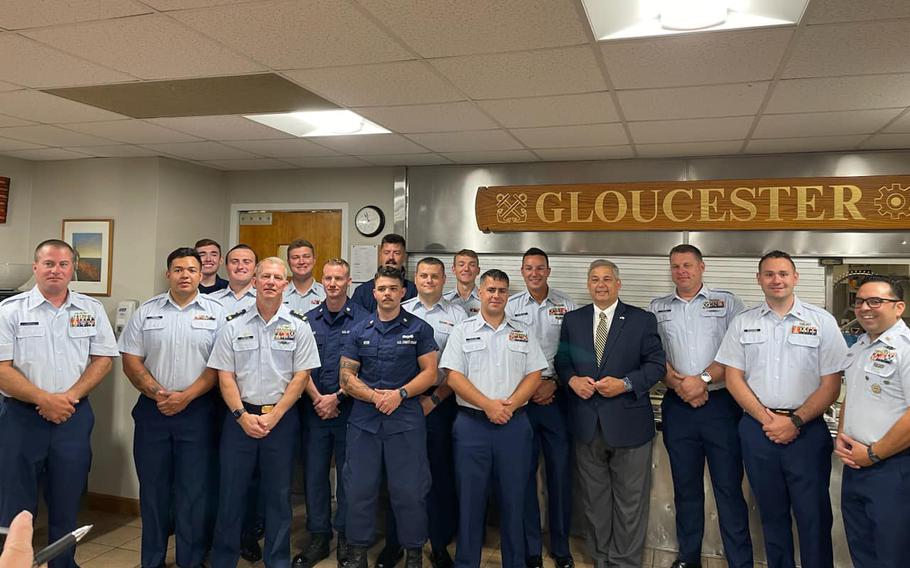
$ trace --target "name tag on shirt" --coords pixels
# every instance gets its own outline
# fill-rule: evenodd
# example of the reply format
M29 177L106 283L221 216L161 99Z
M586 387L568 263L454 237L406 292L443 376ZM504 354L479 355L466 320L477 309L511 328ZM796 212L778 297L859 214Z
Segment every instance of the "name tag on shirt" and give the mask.
M401 339L396 342L399 345L416 345L417 341L414 334L402 334Z

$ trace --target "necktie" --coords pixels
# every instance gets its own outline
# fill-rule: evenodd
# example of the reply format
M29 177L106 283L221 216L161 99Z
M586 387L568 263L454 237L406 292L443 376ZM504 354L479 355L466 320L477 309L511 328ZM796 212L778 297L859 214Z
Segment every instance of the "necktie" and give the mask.
M609 329L609 325L606 314L600 311L599 320L596 331L595 338L595 352L597 364L599 367L601 364L603 355L606 344Z

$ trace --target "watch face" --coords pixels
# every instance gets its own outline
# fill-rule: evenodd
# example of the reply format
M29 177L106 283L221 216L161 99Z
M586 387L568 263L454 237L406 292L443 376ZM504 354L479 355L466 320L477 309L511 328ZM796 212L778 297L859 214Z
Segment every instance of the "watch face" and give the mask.
M373 206L366 206L359 210L355 217L355 226L360 233L365 236L374 236L381 232L384 226L384 215L381 210Z

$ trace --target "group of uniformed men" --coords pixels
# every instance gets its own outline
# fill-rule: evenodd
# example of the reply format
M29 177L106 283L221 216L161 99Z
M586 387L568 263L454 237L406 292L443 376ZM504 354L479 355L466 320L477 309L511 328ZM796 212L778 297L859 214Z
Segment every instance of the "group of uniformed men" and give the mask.
M733 293L704 285L705 264L697 247L679 244L669 255L674 292L652 301L648 311L620 302L620 267L607 260L593 261L587 273L592 304L578 309L567 295L548 286L549 258L541 249L529 249L521 261L526 290L510 296L509 276L496 268L481 274L477 253L464 249L453 257L457 288L444 295L445 265L431 256L418 262L414 283L404 277L405 241L396 234L382 239L376 276L349 295L350 267L342 258L324 261L321 284L313 279L317 250L304 239L289 244L286 263L275 257L258 260L252 248L239 244L225 255L228 280L220 279L221 248L209 238L172 252L167 260L168 291L147 301L133 315L117 342L100 301L69 290L75 252L65 241L46 240L35 249L35 288L0 304L0 523L7 524L21 509L36 510L39 486L44 486L51 541L74 529L91 459L90 436L94 421L89 396L121 353L124 372L140 394L134 409L134 457L140 484L143 567L164 566L169 533L176 534L176 563L182 567L235 567L240 556L262 555L267 567L312 566L327 557L335 533L339 566L363 568L386 487L386 543L376 566L390 568L404 557L407 568L420 567L427 538L436 568L454 565L446 547L458 533L454 566L480 566L488 497L496 495L504 567L542 567L541 523L537 497L537 465L542 450L547 488L550 554L559 568L574 566L568 542L571 513L572 461L576 461L587 523L589 551L598 566L640 566L647 525L653 419L648 392L659 379L667 385L662 414L675 491L678 568L699 566L704 525L704 466L709 465L728 565L752 566L752 548L742 487L743 463L759 507L769 567L794 567L791 512L797 523L802 567L832 567L830 477L832 448L845 465L841 506L854 565L861 567L907 566L910 556L900 535L910 519L910 332L901 318L905 306L901 286L885 278L871 277L859 287L853 307L865 333L849 351L832 315L795 297L799 275L789 254L773 250L761 259L756 277L766 300L748 311ZM292 473L302 441L309 544L292 561L290 549ZM840 371L846 375L847 397L834 443L822 416L840 393ZM335 460L337 512L332 523L330 470ZM72 551L51 562L52 568L75 567ZM255 550L258 522L264 522L265 551Z

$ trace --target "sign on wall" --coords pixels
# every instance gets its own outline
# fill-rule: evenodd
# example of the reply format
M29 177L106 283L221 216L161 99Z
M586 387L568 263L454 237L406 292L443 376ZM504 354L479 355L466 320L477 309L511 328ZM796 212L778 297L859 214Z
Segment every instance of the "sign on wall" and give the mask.
M0 223L6 223L9 198L10 178L6 177L0 177Z
M846 177L687 181L478 187L475 202L475 213L478 226L483 232L554 231L739 230L798 230L901 229L910 228L910 176L870 176L866 177Z

